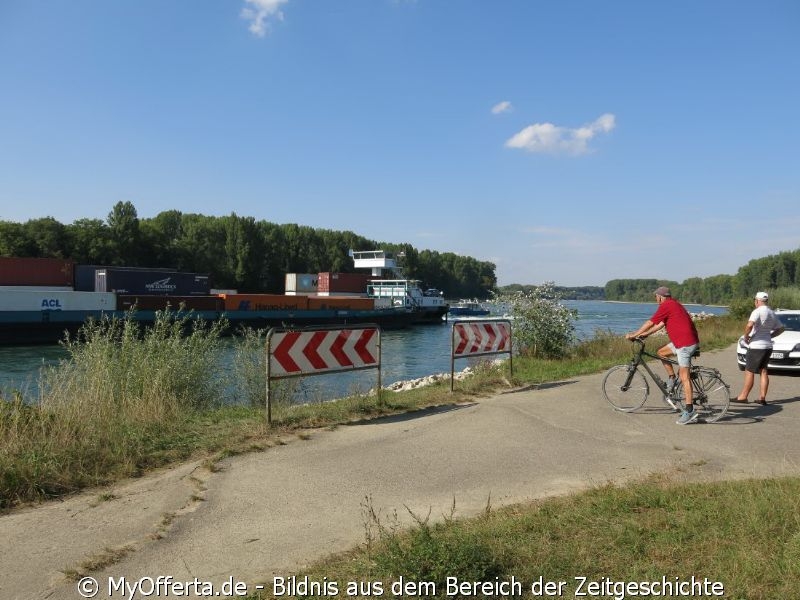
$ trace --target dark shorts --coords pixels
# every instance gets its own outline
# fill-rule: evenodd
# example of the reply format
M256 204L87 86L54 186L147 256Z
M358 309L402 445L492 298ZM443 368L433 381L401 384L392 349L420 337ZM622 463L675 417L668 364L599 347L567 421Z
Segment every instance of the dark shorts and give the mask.
M767 367L772 351L772 349L748 349L746 355L745 366L746 370L752 373L758 373L763 369Z

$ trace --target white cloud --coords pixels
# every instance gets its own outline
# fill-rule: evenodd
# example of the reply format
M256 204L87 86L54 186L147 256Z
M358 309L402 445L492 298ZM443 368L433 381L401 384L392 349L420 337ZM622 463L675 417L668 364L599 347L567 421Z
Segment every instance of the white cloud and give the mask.
M259 37L264 37L268 29L268 25L267 21L270 19L283 20L283 14L280 10L281 5L285 4L289 0L245 0L246 5L241 12L241 17L251 21L251 23L248 29L255 35Z
M492 114L499 114L512 111L512 105L510 101L503 101L493 106L491 110Z
M551 123L535 123L525 128L506 141L505 146L509 148L518 148L533 153L581 155L590 152L588 144L598 133L607 133L615 128L615 115L608 113L602 115L593 122L575 129L558 126Z

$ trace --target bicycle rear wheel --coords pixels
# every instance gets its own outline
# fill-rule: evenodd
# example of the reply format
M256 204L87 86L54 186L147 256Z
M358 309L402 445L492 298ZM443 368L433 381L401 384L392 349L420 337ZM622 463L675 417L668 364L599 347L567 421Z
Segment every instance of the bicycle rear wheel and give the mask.
M649 388L646 379L638 369L630 364L614 366L608 371L603 380L602 385L603 393L608 402L617 410L623 412L631 412L641 407L647 399Z
M725 415L730 403L729 388L717 371L699 368L693 378L693 385L695 397L693 401L701 419L707 423L712 423L717 421Z

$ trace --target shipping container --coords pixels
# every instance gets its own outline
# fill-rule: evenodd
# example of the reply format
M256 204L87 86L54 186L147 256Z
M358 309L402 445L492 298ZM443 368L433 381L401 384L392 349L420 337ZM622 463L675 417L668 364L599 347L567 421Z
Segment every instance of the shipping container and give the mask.
M8 291L0 294L0 311L111 311L116 310L116 296L112 293L78 292L73 291Z
M322 272L318 274L318 293L348 293L361 294L366 292L367 285L369 280L375 277L369 273L340 273Z
M306 310L308 306L308 301L306 296L292 296L273 294L225 294L221 296L224 300L224 306L226 311L261 311L284 310Z
M122 266L100 265L87 265L79 264L74 266L74 288L78 291L108 291L106 290L95 290L96 270L101 269L101 270L110 269L122 271L172 273L179 271L173 268L128 267Z
M112 268L95 269L95 291L112 292L129 295L163 295L186 296L209 296L210 282L208 275L203 275L173 271L143 270L136 270Z
M73 287L74 283L74 262L70 260L53 258L5 257L0 257L0 285L9 286L36 286Z
M308 308L311 310L374 310L374 299L366 297L350 296L308 296Z
M181 306L184 310L205 311L224 311L224 301L218 296L174 296L152 295L117 295L117 310L129 310L134 307L138 310L165 310L169 308L177 311Z
M288 295L306 295L316 293L318 284L318 277L316 274L298 273L287 273L285 276L285 293Z

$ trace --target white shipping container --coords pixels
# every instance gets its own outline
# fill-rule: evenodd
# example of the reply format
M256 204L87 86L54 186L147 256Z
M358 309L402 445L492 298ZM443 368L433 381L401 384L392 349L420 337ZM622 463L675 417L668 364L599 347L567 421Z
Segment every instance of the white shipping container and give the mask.
M317 291L318 279L318 274L296 273L287 273L285 276L285 291L287 295L297 295L314 293Z
M0 292L0 311L83 311L116 310L116 295L112 293L65 291L26 291L11 290Z

